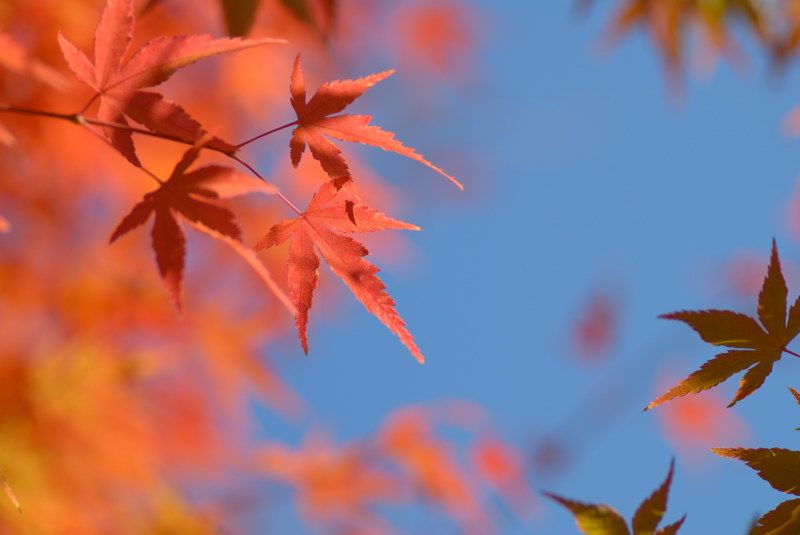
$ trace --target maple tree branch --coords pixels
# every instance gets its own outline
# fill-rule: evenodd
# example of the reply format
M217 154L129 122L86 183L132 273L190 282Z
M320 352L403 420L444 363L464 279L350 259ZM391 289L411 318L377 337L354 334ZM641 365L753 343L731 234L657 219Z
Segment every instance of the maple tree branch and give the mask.
M193 142L184 139L173 135L155 132L142 128L132 126L125 124L105 121L84 117L82 112L70 114L54 112L21 106L10 105L4 103L0 103L0 112L14 113L19 114L31 115L64 120L78 124L86 124L117 129L148 136L176 142L188 145L193 145ZM213 147L206 147L207 149L229 155L229 152Z
M235 146L237 150L253 142L258 140L271 134L295 125L299 124L297 120L277 127L253 137L247 140L236 145Z
M89 131L95 134L105 143L111 145L107 138L91 127L96 126L113 128L189 145L194 143L176 136L156 132L124 124L105 121L84 117L81 112L70 114L55 112L22 106L18 106L0 102L0 112L37 116L63 120L87 127ZM205 146L206 149L221 153L236 161L245 167L255 176L266 183L268 181L252 166L238 157L232 152L209 146ZM297 120L278 127L235 146L237 149L255 140L270 134L297 124ZM302 213L288 198L273 185L277 196L298 215ZM162 180L146 168L139 166L142 170L159 183L163 184Z

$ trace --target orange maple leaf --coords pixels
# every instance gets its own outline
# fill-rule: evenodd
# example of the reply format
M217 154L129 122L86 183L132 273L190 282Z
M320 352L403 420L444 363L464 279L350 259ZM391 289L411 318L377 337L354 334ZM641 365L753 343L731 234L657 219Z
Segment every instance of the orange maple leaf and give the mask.
M370 145L408 157L425 165L448 179L463 191L463 185L456 179L395 138L394 134L370 124L372 117L368 115L333 114L340 112L375 84L393 74L393 70L385 71L354 80L339 80L323 84L311 99L307 101L300 55L295 60L290 83L291 104L296 113L298 126L293 130L290 142L290 156L293 166L297 167L307 144L311 152L331 178L335 179L351 175L348 166L339 149L328 138Z
M457 461L458 457L450 444L440 437L433 428L434 422L429 412L425 411L420 408L413 407L400 410L390 417L379 434L378 442L383 453L398 466L411 481L418 494L426 500L441 506L455 519L470 525L474 529L467 531L478 533L491 532L487 528L488 519L486 513L474 492L468 476L459 466Z
M421 230L417 226L393 219L365 205L360 199L350 177L324 183L314 196L305 211L296 218L284 221L273 226L266 235L254 248L258 250L277 245L291 239L288 261L288 277L289 297L297 310L296 324L303 351L308 354L307 328L309 311L312 306L313 293L317 285L319 261L315 246L336 275L340 277L359 301L388 328L397 336L419 362L424 362L424 358L395 308L395 303L386 291L383 283L376 275L380 270L362 257L369 253L363 245L342 233L371 232L392 229Z
M274 193L274 188L266 183L227 167L211 165L187 172L199 155L203 145L199 142L189 149L175 167L169 179L156 190L146 194L123 219L111 235L110 243L143 224L155 213L155 220L152 230L152 244L161 276L176 307L181 308L181 294L185 255L185 236L177 217L177 213L197 229L232 245L270 286L270 280L252 263L257 261L252 250L248 256L244 247L235 245L240 242L241 232L231 211L214 203L214 199L231 197L252 192Z
M479 476L490 486L521 515L526 514L534 504L534 498L525 476L526 470L526 464L520 451L500 439L493 437L485 437L478 440L472 447L472 462Z
M367 520L370 506L380 501L394 501L400 498L399 486L394 475L370 462L370 457L354 446L335 447L323 436L313 434L306 438L302 446L295 451L281 444L271 444L264 448L259 458L260 464L270 477L283 481L296 487L299 494L300 509L311 521L337 518Z
M724 1L711 3L700 0L665 1L661 0L622 0L608 30L608 39L613 42L631 32L635 27L640 26L650 33L652 41L661 54L668 70L674 76L683 65L683 52L687 31L697 27L710 46L710 51L716 56L722 53L733 54L736 50L731 34L727 27L727 19L739 20L759 37L766 41L766 21L762 11L755 0ZM584 4L594 3L590 0Z
M773 239L771 259L758 299L758 316L761 324L749 316L725 310L683 311L661 316L662 318L683 321L698 333L702 339L713 345L735 348L720 354L704 364L688 377L648 405L645 411L672 399L712 388L739 372L747 370L729 407L748 396L760 387L784 352L790 352L786 347L800 332L800 296L787 313L787 288L782 272L776 244Z
M147 43L131 55L127 54L135 26L132 0L109 0L96 30L94 46L94 63L60 33L58 37L62 52L70 68L78 79L96 91L99 99L98 119L126 126L126 116L155 132L193 143L204 133L202 126L177 104L164 98L161 94L140 90L163 83L177 70L209 56L241 50L270 43L285 43L279 39L265 38L254 40L230 39L216 39L209 35L161 36ZM108 127L103 130L113 146L135 165L140 166L130 130ZM212 138L208 143L209 147L232 154L236 147L218 138Z

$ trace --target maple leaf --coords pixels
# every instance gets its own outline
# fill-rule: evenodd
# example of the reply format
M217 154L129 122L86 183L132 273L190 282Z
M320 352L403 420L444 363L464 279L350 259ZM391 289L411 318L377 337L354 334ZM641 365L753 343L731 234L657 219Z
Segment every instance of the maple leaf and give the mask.
M112 243L125 234L147 222L155 214L151 237L159 271L174 304L180 310L185 254L185 236L177 217L178 214L186 221L199 230L232 245L240 242L241 232L235 220L235 215L226 208L214 203L215 199L226 198L253 192L274 193L274 188L266 183L227 167L211 165L187 172L199 155L204 139L189 149L175 167L169 179L156 190L146 194L122 220L113 232L110 239ZM252 265L255 254L246 255L243 246L235 247L264 279L264 274Z
M309 312L312 306L313 293L317 285L319 261L315 247L335 274L341 278L359 301L388 328L397 336L419 362L424 362L423 356L396 310L394 301L385 290L384 284L376 275L380 270L363 258L369 251L360 243L342 233L371 232L392 229L419 230L417 226L393 219L365 205L360 199L350 178L341 179L326 182L313 197L305 211L297 217L274 225L254 249L259 250L291 240L288 261L288 277L289 297L297 310L296 323L299 338L304 352L308 353L307 325Z
M649 496L640 505L633 517L630 531L624 518L613 508L604 504L588 504L567 499L551 493L544 494L569 510L574 515L578 529L586 535L639 535L675 535L685 521L685 515L674 523L658 529L666 510L669 492L674 472L674 458L664 482Z
M24 47L8 34L0 33L0 67L21 76L26 77L58 90L64 90L68 83L62 75L44 63L29 55ZM4 125L0 124L0 145L13 146L16 142L16 138Z
M337 14L339 9L338 0L279 0L280 4L302 23L315 32L324 40L328 39L335 23Z
M132 0L108 0L95 34L93 63L73 44L60 34L58 38L61 50L70 68L79 80L94 89L99 100L98 119L127 126L127 117L155 132L193 143L205 133L201 125L177 104L166 99L159 93L141 90L163 83L179 69L210 56L242 50L265 44L286 42L279 39L265 38L254 40L230 39L217 39L209 35L185 35L157 37L132 54L128 54L135 24ZM130 131L118 128L105 127L104 131L110 142L134 165L140 166ZM212 138L206 146L228 153L235 153L236 147L218 138Z
M0 67L20 75L28 77L57 90L65 90L68 84L65 78L57 71L29 54L20 43L11 36L0 32Z
M573 341L577 355L587 362L603 360L607 356L615 341L619 325L619 303L610 293L598 291L590 295L573 328Z
M723 382L735 374L747 370L734 397L727 407L731 407L758 389L772 370L773 366L787 350L786 345L800 333L800 296L790 309L787 316L787 288L781 269L777 246L773 239L770 264L758 298L758 316L760 323L750 316L725 310L682 311L661 316L666 319L683 321L698 333L703 340L713 345L734 348L716 356L688 377L648 405L645 411L672 399L709 389Z
M250 30L254 22L259 3L259 0L221 0L221 6L224 16L228 35L233 36L242 36L247 34Z
M712 452L720 456L743 461L774 488L782 492L800 496L800 451L796 451L777 448L758 448L754 449L742 448L712 448ZM775 508L758 519L748 535L790 535L800 531L800 499L791 499L780 504Z
M334 446L324 435L310 434L296 451L283 445L269 444L259 455L259 463L271 478L284 481L297 489L300 509L310 520L359 518L374 504L381 501L396 501L400 498L396 478L382 467L376 466L370 457L361 454L357 446Z
M403 408L389 417L379 434L378 442L380 449L409 479L417 495L424 497L426 502L439 505L460 523L468 524L477 533L492 532L487 529L481 529L488 521L485 510L470 484L470 476L458 465L458 456L451 446L435 429L436 423L430 412L419 407Z
M791 387L789 387L789 389L794 398L799 405L800 405L800 392ZM796 428L796 430L800 430L800 428Z
M608 28L609 41L614 42L632 31L635 27L640 26L649 32L654 44L661 54L668 70L674 75L682 65L685 34L694 27L700 30L714 53L728 52L734 47L730 34L726 26L726 18L740 20L760 37L766 38L766 22L763 11L756 0L723 0L716 2L707 2L703 0L668 1L656 0L623 0ZM593 0L584 0L583 4L592 4Z
M528 512L535 501L525 477L526 466L521 452L497 438L488 437L479 440L472 446L472 462L478 475L522 516Z
M385 71L354 80L339 80L323 84L311 99L307 100L300 54L295 59L290 84L291 104L296 113L298 126L293 130L290 142L290 156L293 166L297 167L307 144L313 156L332 179L350 176L349 168L339 149L328 138L370 145L408 157L425 165L445 177L463 190L463 185L452 176L397 140L392 133L370 124L372 117L368 115L333 114L340 112L375 84L393 74L393 70Z

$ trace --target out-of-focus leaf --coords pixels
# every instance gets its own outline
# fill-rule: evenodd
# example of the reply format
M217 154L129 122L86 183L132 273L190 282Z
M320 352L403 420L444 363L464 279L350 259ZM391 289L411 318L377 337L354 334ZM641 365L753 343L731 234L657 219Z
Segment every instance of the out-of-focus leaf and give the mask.
M279 0L281 5L294 15L297 19L306 25L319 35L323 39L327 40L334 26L338 10L338 0Z
M224 15L228 35L236 37L248 34L254 22L256 13L259 6L259 0L221 0L221 5Z

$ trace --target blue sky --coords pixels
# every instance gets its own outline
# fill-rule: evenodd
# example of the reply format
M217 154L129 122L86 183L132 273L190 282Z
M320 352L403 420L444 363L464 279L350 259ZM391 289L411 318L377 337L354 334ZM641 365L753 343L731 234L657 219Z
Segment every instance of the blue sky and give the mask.
M799 144L782 134L779 123L799 100L796 72L777 80L755 55L749 69L735 70L724 64L709 75L690 72L682 99L669 98L661 63L644 35L629 38L610 54L600 54L596 46L609 6L577 18L566 2L484 2L476 4L485 12L486 29L475 84L468 89L450 88L442 91L436 117L425 124L404 123L403 84L392 80L368 101L377 106L383 98L397 103L389 114L376 112L378 122L433 158L437 150L480 160L463 179L469 192L461 198L427 169L367 150L359 151L398 187L407 188L415 202L399 215L425 228L412 238L416 255L414 269L386 267L383 276L429 361L419 367L397 340L348 296L337 303L335 320L312 314L312 358L302 360L295 339L270 346L268 354L280 356L284 378L314 407L315 417L344 440L373 432L387 414L399 406L450 398L469 399L486 407L503 435L522 446L564 424L598 385L617 380L626 388L625 408L603 432L588 434L576 461L562 477L532 481L533 486L583 500L611 503L627 517L664 477L673 450L664 440L655 414L639 412L650 399L657 371L667 363L678 373L688 373L714 354L683 326L656 319L658 314L684 308L736 307L749 313L747 306L712 291L715 264L743 249L766 253L775 235L785 258L799 258L798 245L788 230L785 215L800 164ZM667 520L689 513L683 534L742 534L754 513L764 512L784 499L744 465L707 453L690 463L679 456ZM588 369L567 358L562 348L573 316L588 292L609 279L621 282L626 297L620 344L607 365ZM734 409L752 430L746 445L796 447L800 410L787 394L786 385L800 386L792 374L798 363L784 359L762 389ZM534 521L509 533L577 534L569 513L545 502ZM265 415L264 435L294 437L292 428ZM729 396L735 383L722 387Z

